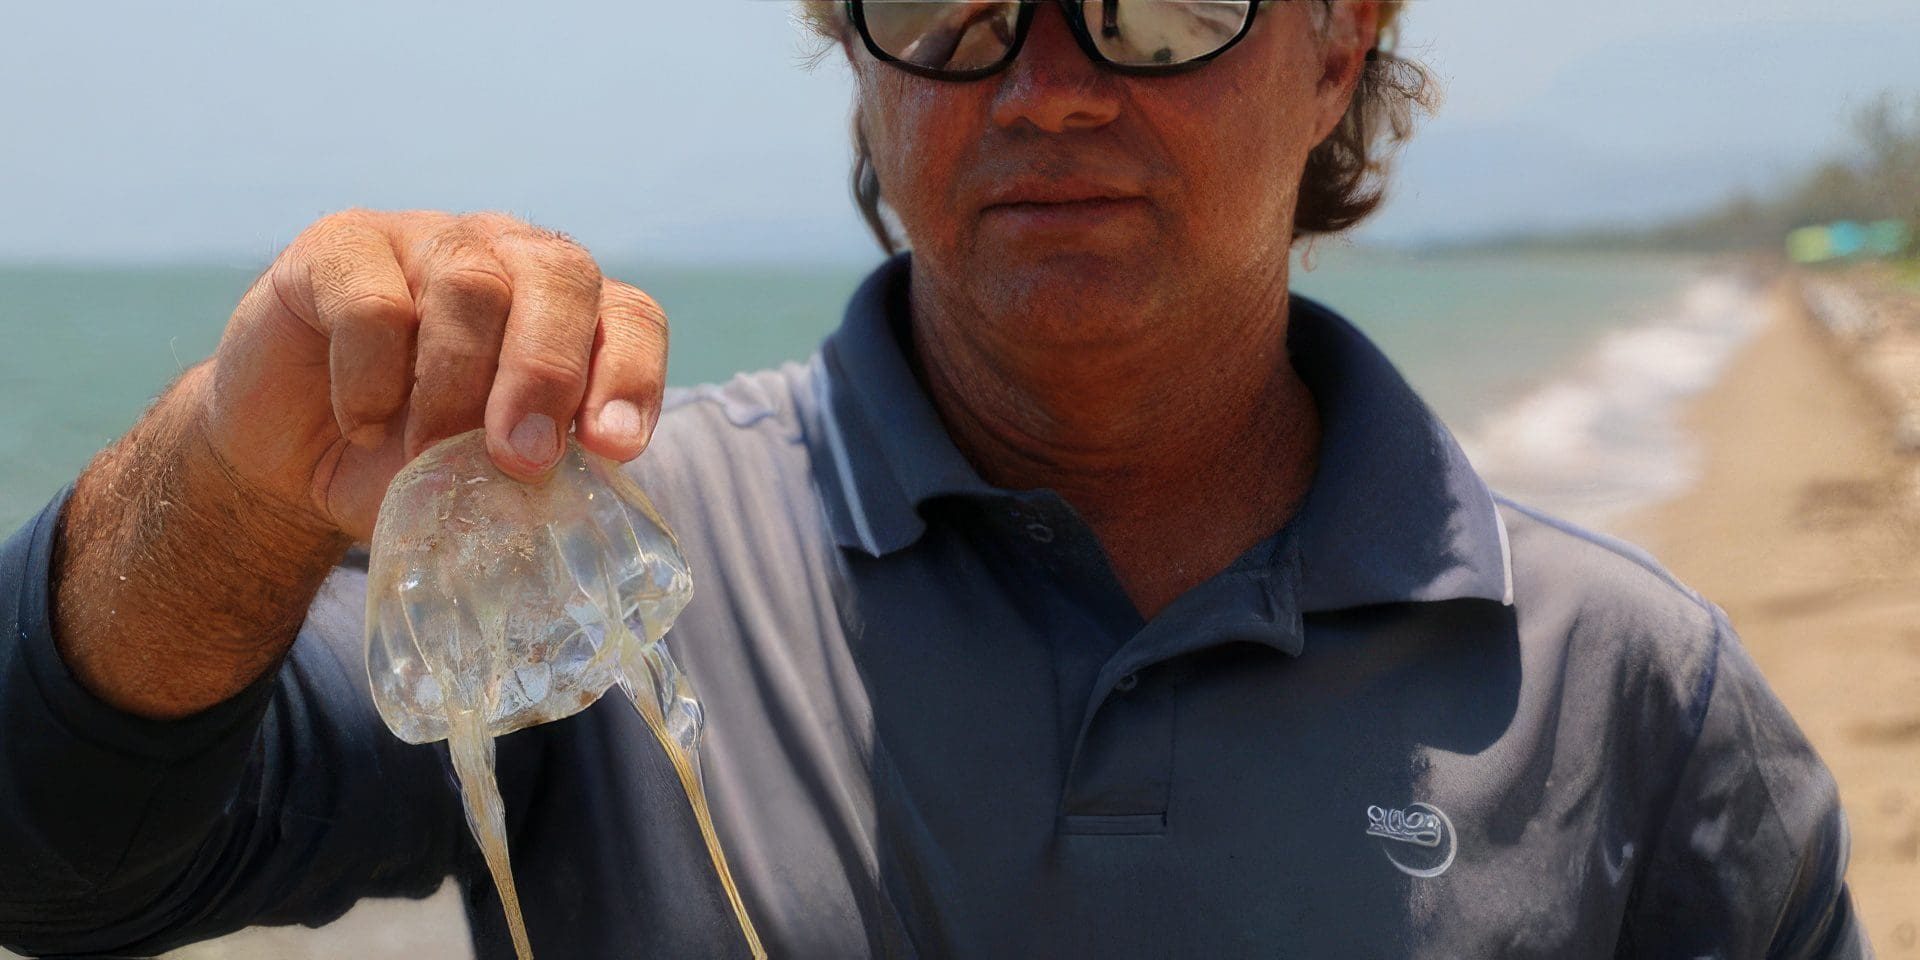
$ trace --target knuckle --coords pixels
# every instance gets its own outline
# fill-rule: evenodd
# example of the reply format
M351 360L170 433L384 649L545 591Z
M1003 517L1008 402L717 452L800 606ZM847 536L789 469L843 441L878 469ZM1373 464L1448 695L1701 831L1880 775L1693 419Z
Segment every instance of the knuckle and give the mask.
M479 250L483 249L478 239L456 221L451 221L446 224L423 232L420 236L421 259L430 264L466 264L481 258Z
M307 226L296 238L294 246L309 249L328 246L347 235L364 233L371 229L374 212L359 208L351 208L323 215Z
M384 384L376 384L335 396L335 403L338 419L344 421L343 425L349 427L360 424L382 422L390 418L403 403L404 395L402 391L388 387Z
M571 297L590 297L597 300L600 295L604 278L598 262L584 246L564 233L518 222L515 229L494 236L494 248L525 264L528 271L538 273L541 280L560 288L561 292Z
M669 329L662 316L652 320L645 316L631 316L618 313L607 313L602 322L603 335L610 353L628 355L662 364L669 345Z
M465 383L473 380L490 378L492 370L498 361L498 347L481 332L454 324L434 324L421 327L415 361L415 379L426 384Z
M620 315L624 319L630 319L650 324L656 324L664 328L666 324L666 313L656 300L643 290L624 282L607 279L602 292L603 312Z
M414 376L419 388L415 390L416 402L424 407L461 408L472 406L484 401L484 388L491 381L496 359L493 355L465 338L449 338L437 343L423 346L416 358Z
M512 375L526 388L540 394L571 393L583 388L586 381L586 366L584 359L575 357L570 353L557 353L547 349L518 355L512 362Z
M428 256L436 262L466 264L482 260L491 260L496 238L503 227L483 213L439 216L423 222L422 236Z
M356 292L345 297L336 308L343 321L385 328L410 327L416 318L413 303L397 291L369 289Z
M457 226L473 237L498 237L529 230L531 226L519 218L497 211L480 211L460 215L456 220Z
M272 300L287 316L298 318L303 322L313 324L317 323L306 305L312 302L312 285L311 272L304 261L294 256L283 256L270 267L264 279L264 285Z
M384 233L354 212L326 216L308 228L291 244L282 260L301 261L311 276L315 291L339 302L354 299L395 271L397 262Z
M561 247L549 264L549 278L563 296L573 301L597 306L601 295L602 279L597 263L583 249L576 247Z
M639 355L664 353L668 339L667 326L663 323L652 323L643 318L608 312L602 327L606 345L614 354Z
M510 307L512 300L512 286L509 280L499 272L475 265L464 265L434 275L428 279L424 295L443 303L453 312L463 317L504 315Z
M570 299L597 302L601 295L603 279L598 263L585 248L570 240L557 239L543 235L522 241L530 259L542 275L542 280Z
M331 242L318 244L309 252L307 258L312 285L317 300L321 305L335 309L370 296L384 295L374 285L379 272L377 264L370 262L368 245L342 232Z
M600 292L604 279L599 263L584 246L562 235L545 241L552 252L551 257L557 269L563 270L582 282L589 284L596 298Z

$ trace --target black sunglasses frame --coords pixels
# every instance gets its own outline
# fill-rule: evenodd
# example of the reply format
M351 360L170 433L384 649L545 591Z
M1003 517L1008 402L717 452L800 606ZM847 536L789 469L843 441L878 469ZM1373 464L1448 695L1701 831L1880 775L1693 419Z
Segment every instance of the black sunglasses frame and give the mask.
M963 82L987 78L1008 68L1022 49L1039 6L1050 1L1060 7L1078 45L1092 61L1104 68L1128 75L1160 76L1192 70L1221 55L1244 39L1252 28L1257 12L1266 0L1249 0L1247 13L1239 31L1216 50L1190 59L1162 64L1126 64L1111 60L1101 52L1088 27L1080 0L1009 0L1018 3L1020 8L1011 44L1002 59L988 66L964 71L946 70L918 65L890 54L876 43L867 25L864 0L845 0L850 18L868 51L877 59L912 74L937 80ZM904 2L900 0L877 0L881 2Z

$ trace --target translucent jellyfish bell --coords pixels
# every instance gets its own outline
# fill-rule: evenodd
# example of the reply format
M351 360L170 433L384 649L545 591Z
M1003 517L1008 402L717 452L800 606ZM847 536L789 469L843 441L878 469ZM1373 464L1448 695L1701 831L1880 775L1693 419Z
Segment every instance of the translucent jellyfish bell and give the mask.
M493 736L572 715L592 703L630 667L663 660L664 689L629 688L629 694L669 695L686 686L658 643L691 596L691 577L676 541L643 493L617 466L571 443L551 478L538 485L521 484L498 471L487 454L482 431L447 440L424 453L394 477L378 518L369 573L367 664L376 706L394 734L414 744L445 739L457 715L475 712ZM662 700L662 713L691 712L670 722L691 750L701 727L698 707L687 688L688 705Z
M661 640L691 596L691 577L675 538L638 487L613 463L585 452L572 440L553 475L539 484L523 484L498 471L486 452L484 432L476 430L433 446L395 476L384 499L373 539L368 580L366 659L373 699L393 734L413 744L447 739L465 800L467 817L498 886L519 957L531 958L506 849L503 805L495 783L493 737L572 715L595 702L611 684L620 684L675 766L737 917L756 956L764 955L731 878L708 814L698 766L702 707Z

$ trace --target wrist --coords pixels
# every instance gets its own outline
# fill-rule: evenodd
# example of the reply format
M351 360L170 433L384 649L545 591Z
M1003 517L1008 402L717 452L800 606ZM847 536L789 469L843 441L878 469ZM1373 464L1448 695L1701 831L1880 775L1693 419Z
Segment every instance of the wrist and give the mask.
M222 504L268 542L278 542L292 557L314 552L336 555L352 541L304 495L310 480L296 477L283 482L244 467L245 458L234 455L217 411L212 360L187 371L173 391L180 401L182 418L178 448L184 482L195 492L194 499L203 504Z
M132 431L101 454L81 476L63 514L52 559L50 585L56 647L81 685L112 706L145 717L177 719L229 698L274 666L296 635L312 598L351 540L313 514L249 482L224 459L206 434L197 392L202 371L191 371L150 409Z

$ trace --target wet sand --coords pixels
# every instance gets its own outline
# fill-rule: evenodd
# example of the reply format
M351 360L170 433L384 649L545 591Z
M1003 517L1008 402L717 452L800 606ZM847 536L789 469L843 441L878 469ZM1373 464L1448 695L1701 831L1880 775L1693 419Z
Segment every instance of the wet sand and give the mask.
M1725 609L1771 683L1834 772L1853 828L1852 886L1856 905L1882 958L1920 957L1920 691L1920 454L1900 451L1901 417L1872 374L1884 355L1831 333L1806 309L1794 281L1783 278L1768 295L1771 316L1714 387L1694 402L1686 420L1701 454L1699 478L1689 494L1631 516L1616 527Z
M422 901L399 899L368 899L360 901L342 918L319 930L302 927L257 927L165 954L162 960L419 960L473 960L473 952L457 884L449 880L436 894Z

